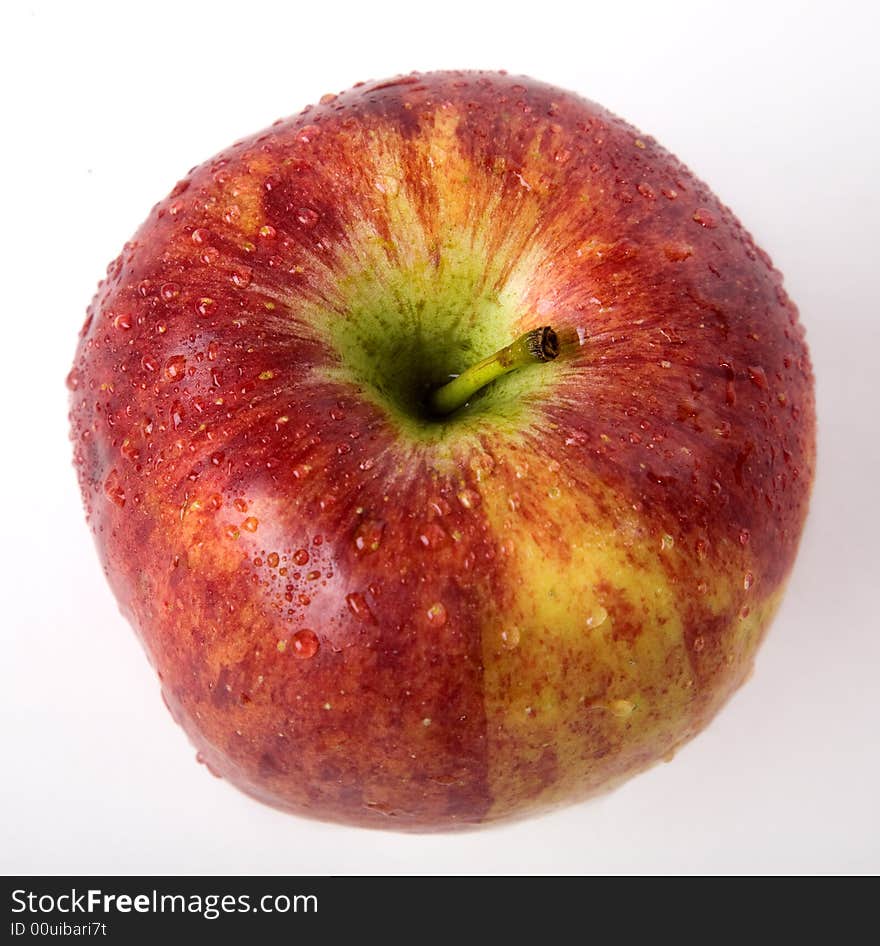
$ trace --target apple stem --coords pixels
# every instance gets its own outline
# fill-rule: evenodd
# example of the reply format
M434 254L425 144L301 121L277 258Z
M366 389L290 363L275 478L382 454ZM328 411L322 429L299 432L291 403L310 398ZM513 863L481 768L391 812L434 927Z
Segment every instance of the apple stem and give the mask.
M428 399L428 405L432 413L439 416L448 415L466 404L474 394L498 378L524 366L551 361L559 355L559 341L556 333L549 325L526 332L509 345L472 366L462 373L431 392Z

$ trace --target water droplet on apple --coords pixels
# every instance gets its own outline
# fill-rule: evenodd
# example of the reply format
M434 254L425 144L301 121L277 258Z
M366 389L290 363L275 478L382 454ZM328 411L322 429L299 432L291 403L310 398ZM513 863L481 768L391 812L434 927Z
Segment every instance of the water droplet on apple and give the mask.
M749 572L744 575L743 586L746 591L750 590L754 583L754 578L753 573Z
M444 544L448 537L447 533L440 525L435 522L431 522L424 525L419 529L417 538L419 542L424 548L429 549L436 548Z
M206 244L210 237L210 232L204 228L196 228L191 235L192 242L198 245Z
M436 602L428 608L426 613L428 621L433 625L439 627L445 625L448 617L447 610L442 602Z
M519 628L514 626L509 628L503 629L500 634L501 645L507 649L514 649L519 645L521 638L521 634Z
M280 558L277 552L272 552L267 555L266 560L267 566L274 569L278 567L280 560Z
M739 533L739 540L740 544L744 546L748 544L750 540L750 531L747 529L741 529Z
M553 486L547 491L547 495L551 500L555 500L559 499L561 495L561 491L559 487Z
M717 221L715 215L709 210L705 208L698 208L694 213L692 218L695 222L708 229L714 229L717 225Z
M680 242L668 243L663 246L663 252L667 259L673 262L680 262L685 260L693 255L693 247L689 244Z
M611 714L617 718L622 719L628 718L635 709L635 705L632 701L624 699L619 699L608 702L607 707Z
M451 512L451 507L445 498L441 496L432 498L428 502L428 509L437 516L442 517L447 515Z
M204 765L211 775L218 779L222 778L219 772L213 768L201 752L197 752L196 756L196 760L198 764Z
M122 313L115 316L113 323L114 327L121 330L130 330L132 325L131 316L127 313Z
M766 389L768 385L766 374L762 367L751 365L747 368L749 379L755 386L761 389Z
M303 566L309 563L310 557L308 551L304 548L300 548L295 551L293 555L293 561L296 566Z
M180 354L169 359L164 366L164 374L167 380L172 381L180 380L184 375L186 363L186 358Z
M301 225L307 229L313 228L317 223L320 217L317 211L309 207L300 207L296 212L296 218Z
M369 810L377 812L387 817L392 817L396 815L395 809L391 806L383 802L377 801L366 801L363 806Z
M121 508L125 506L126 498L125 490L120 480L117 470L113 469L108 476L104 485L105 492L108 497L113 503Z
M604 624L608 617L608 612L601 604L597 604L593 608L591 612L586 618L585 623L588 628L595 628Z
M300 129L297 135L298 140L305 143L309 143L321 135L321 130L316 124L307 124Z
M358 552L365 553L369 553L377 551L380 546L385 525L383 521L368 519L360 523L354 533L354 545Z
M258 518L254 517L247 517L242 524L242 528L250 532L256 532L259 524Z
M372 623L374 620L374 616L364 595L359 592L354 592L346 595L346 603L351 613L360 621L366 623Z
M661 537L661 550L668 550L674 547L675 542L673 536L667 533Z
M299 659L310 659L315 656L319 648L319 641L316 634L310 629L305 628L293 634L290 640L290 649L293 656Z
M457 495L459 503L466 509L470 510L475 508L480 505L481 499L480 494L474 490L467 488L460 491Z
M251 270L247 268L241 268L234 271L231 276L232 283L240 288L246 288L251 284L253 276Z
M398 194L400 186L400 180L390 175L380 175L376 180L374 186L379 192L393 197Z

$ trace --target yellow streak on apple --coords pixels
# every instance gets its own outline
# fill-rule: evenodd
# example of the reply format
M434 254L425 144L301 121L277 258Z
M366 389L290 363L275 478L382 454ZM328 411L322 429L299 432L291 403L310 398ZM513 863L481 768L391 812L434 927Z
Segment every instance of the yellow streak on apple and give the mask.
M507 543L505 587L515 590L515 599L486 621L483 639L490 792L494 802L488 820L511 814L529 798L551 806L579 792L584 797L625 778L671 752L693 735L747 676L758 644L782 593L752 606L748 618L738 618L723 633L730 678L705 702L684 647L680 595L695 592L671 585L659 557L679 553L660 549L654 537L644 534L635 514L598 482L594 488L602 503L563 491L553 500L524 484L519 498L540 510L540 519L529 523L510 514L505 491L484 489L484 509L496 533ZM737 578L707 570L693 582L706 581L707 590L700 600L718 615L737 601ZM634 642L615 638L615 609L596 587L604 583L633 608L633 620L644 627ZM541 770L551 764L555 772L547 788ZM614 522L608 520L608 508L615 509Z

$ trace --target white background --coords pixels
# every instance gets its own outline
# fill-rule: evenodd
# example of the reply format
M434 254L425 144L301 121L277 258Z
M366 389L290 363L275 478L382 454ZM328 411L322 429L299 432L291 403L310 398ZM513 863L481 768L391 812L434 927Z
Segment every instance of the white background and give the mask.
M875 2L798 3L460 2L160 3L15 3L3 13L0 229L2 260L0 547L2 577L0 867L4 873L336 873L875 872L880 868L880 624L877 620L880 350L880 96L875 43L880 23ZM236 139L356 81L419 68L506 68L574 89L629 119L681 157L732 207L781 268L807 328L818 380L820 457L812 511L788 595L750 681L709 729L676 757L600 800L518 824L457 836L399 836L311 823L260 806L208 775L163 706L153 674L106 587L81 510L68 445L65 380L86 306L102 272L151 207L186 170Z

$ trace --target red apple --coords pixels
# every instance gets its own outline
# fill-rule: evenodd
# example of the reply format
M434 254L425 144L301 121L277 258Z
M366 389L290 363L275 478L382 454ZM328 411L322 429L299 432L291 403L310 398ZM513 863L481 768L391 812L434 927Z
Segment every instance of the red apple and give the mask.
M436 829L494 821L603 791L666 756L704 727L745 678L792 567L815 467L813 378L798 314L768 257L709 189L651 139L589 101L547 85L502 74L453 72L409 76L355 87L239 143L191 172L155 209L109 270L88 313L70 379L75 460L89 519L109 582L159 674L165 700L212 770L259 799L293 812L372 826ZM441 386L532 330L563 349L543 365L506 352L450 387Z

